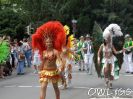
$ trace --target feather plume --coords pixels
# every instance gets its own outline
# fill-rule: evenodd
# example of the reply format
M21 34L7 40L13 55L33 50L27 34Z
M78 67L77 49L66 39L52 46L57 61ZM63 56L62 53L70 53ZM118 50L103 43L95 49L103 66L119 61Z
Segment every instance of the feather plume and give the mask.
M110 36L112 37L115 36L122 36L123 34L121 31L121 29L119 25L115 24L111 24L107 27L106 27L103 33L103 38L106 39Z

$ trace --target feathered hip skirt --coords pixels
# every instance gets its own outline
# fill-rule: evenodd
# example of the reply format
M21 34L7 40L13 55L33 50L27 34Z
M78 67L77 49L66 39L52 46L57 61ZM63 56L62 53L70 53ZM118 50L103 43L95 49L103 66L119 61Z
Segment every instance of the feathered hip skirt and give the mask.
M48 82L56 83L60 81L61 79L60 73L59 73L58 69L45 69L39 72L40 77L40 81L39 79L40 83L46 82L50 83Z
M112 65L111 76L113 77L113 81L114 80L119 78L119 67L117 58L114 56L113 56L109 59L104 58L102 59L101 68L101 76L104 77L104 70L106 67L108 63Z

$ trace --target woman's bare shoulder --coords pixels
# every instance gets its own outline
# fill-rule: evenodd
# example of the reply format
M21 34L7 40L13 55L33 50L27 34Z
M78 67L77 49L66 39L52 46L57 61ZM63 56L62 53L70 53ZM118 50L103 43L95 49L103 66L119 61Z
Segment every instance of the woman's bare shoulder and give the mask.
M102 43L101 46L104 46L104 43Z
M43 53L44 54L47 52L44 50Z
M53 50L55 54L58 54L58 50L55 49Z
M103 43L102 43L99 48L101 49L104 45Z
M54 49L54 53L57 55L60 55L62 53L58 51L59 50Z

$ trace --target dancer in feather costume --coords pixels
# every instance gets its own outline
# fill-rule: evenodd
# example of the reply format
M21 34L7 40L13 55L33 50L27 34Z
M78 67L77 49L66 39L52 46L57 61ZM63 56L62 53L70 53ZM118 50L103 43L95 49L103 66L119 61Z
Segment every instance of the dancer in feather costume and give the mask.
M62 51L62 47L65 45L66 41L66 34L64 30L63 26L60 22L56 21L49 21L38 28L35 34L32 35L32 45L33 49L35 48L39 49L39 50L41 57L41 63L39 75L40 77L41 88L40 99L45 99L46 95L46 89L49 82L52 82L56 96L56 99L60 99L60 92L58 86L58 81L59 81L61 77L60 76L60 69L58 69L56 64L57 58L60 62L62 66L62 62L60 56L60 52Z
M117 58L113 55L113 53L118 54L123 52L123 50L119 51L116 51L116 50L113 45L112 42L113 35L114 36L121 36L123 35L120 28L117 24L111 24L104 30L103 34L104 42L100 47L98 51L98 56L97 60L100 67L101 65L101 76L104 77L105 81L105 85L110 88L112 88L112 82L114 79L118 79L119 77L119 69L118 62ZM102 52L102 59L100 56Z

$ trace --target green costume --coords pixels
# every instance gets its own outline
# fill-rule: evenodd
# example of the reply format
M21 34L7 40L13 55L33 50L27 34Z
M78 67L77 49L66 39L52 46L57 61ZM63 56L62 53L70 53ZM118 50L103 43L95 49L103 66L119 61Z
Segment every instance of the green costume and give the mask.
M124 44L124 48L127 48L133 46L133 41L131 39L130 41L126 41ZM133 49L129 48L130 49L127 49L125 53L127 54L131 53L131 52Z
M94 53L93 45L92 41L85 41L83 45L84 48L87 48L88 51L88 44L89 46L89 51L90 53ZM87 51L84 53L87 54Z
M77 45L78 49L77 54L80 55L80 59L83 60L83 51L82 50L84 42L79 41Z
M9 57L10 53L10 49L9 44L7 41L2 41L4 42L0 42L0 65L4 64Z

